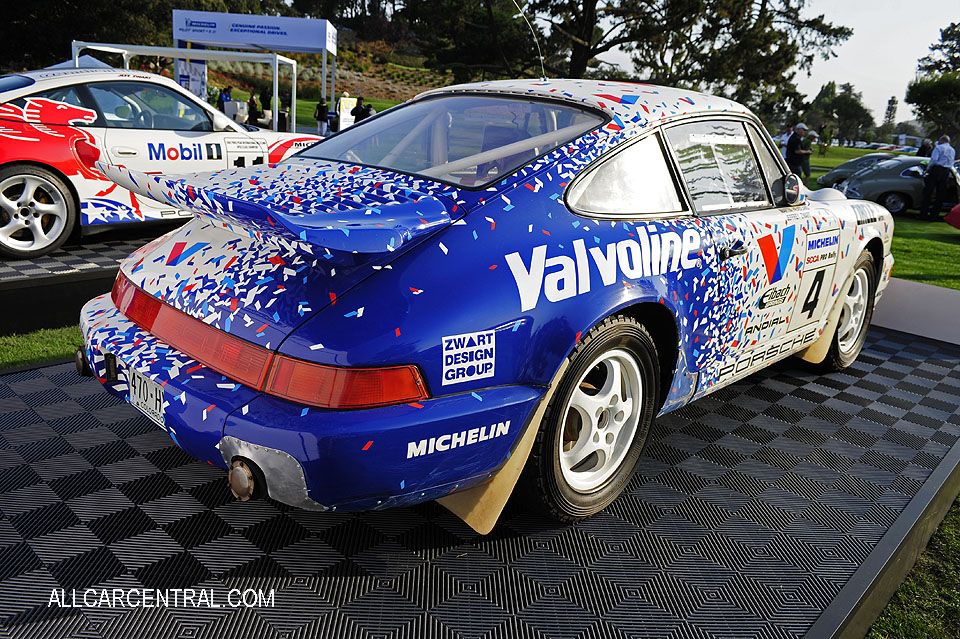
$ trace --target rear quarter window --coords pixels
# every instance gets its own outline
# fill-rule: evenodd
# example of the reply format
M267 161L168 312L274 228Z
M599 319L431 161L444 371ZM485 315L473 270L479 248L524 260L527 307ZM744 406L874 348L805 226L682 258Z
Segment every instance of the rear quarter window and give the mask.
M34 80L25 76L15 75L6 75L4 76L0 76L0 95L4 92L24 88L34 84Z
M658 135L654 134L628 146L588 172L571 187L567 199L568 205L576 212L600 216L635 216L684 211L674 179L668 167Z

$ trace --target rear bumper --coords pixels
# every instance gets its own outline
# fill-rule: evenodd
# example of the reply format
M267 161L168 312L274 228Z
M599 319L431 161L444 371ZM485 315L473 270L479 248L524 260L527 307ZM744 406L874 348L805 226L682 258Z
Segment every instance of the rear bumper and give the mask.
M414 504L471 487L488 480L509 457L526 423L546 389L539 386L508 386L436 398L417 403L353 411L333 411L307 407L264 394L237 383L205 367L146 333L116 310L107 294L89 301L80 313L84 347L93 373L110 392L128 401L130 368L163 386L164 423L160 425L187 454L225 469L238 456L253 460L264 472L269 496L302 509L362 510ZM117 356L117 381L107 381L104 352Z
M875 294L874 301L875 304L879 302L885 289L890 281L894 260L892 253L885 256Z

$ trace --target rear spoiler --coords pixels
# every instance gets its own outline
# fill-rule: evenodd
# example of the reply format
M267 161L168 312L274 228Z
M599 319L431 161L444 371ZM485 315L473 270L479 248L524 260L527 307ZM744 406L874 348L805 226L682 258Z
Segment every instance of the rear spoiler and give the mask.
M97 162L97 168L109 179L132 192L198 215L211 217L233 228L240 227L259 239L264 239L312 256L320 256L331 251L368 254L394 251L404 244L453 223L443 201L432 195L424 195L418 199L403 198L395 202L379 203L370 207L359 205L345 209L317 212L308 210L312 202L302 202L299 197L286 197L289 188L275 194L267 193L260 202L225 194L220 186L204 185L207 173L173 177L134 171L121 166Z

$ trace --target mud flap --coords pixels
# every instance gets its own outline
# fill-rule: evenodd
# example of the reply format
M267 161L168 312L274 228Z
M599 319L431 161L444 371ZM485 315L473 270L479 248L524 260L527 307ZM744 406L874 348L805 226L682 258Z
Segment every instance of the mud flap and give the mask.
M838 325L842 307L843 292L848 291L855 273L851 273L839 290L840 294L835 301L828 318L824 331L816 341L796 355L805 361L815 364L819 364L823 362L829 352Z
M528 421L526 429L512 455L497 474L487 483L468 490L438 499L437 502L459 517L477 533L485 535L492 531L516 484L528 458L546 410L557 387L557 383L563 376L569 365L569 360L565 359L552 381L549 388Z

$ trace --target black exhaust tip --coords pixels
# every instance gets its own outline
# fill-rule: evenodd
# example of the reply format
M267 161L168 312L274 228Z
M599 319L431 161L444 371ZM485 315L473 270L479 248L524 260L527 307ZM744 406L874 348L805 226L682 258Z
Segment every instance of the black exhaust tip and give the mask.
M92 375L92 371L87 361L85 350L83 346L79 346L75 354L75 364L77 372L82 376L91 377Z

